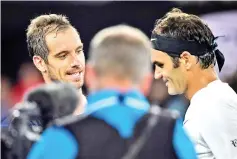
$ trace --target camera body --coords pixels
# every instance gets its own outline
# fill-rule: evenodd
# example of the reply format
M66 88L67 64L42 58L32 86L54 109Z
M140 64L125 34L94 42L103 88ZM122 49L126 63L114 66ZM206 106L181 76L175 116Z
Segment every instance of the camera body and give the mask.
M13 120L12 121L8 128L2 128L1 142L2 146L1 148L2 152L1 156L4 159L26 159L27 155L30 150L33 143L39 140L41 134L49 125L53 123L55 119L60 119L66 116L71 116L74 111L78 105L79 100L78 95L77 89L73 86L71 84L59 82L53 82L55 83L45 84L33 89L25 94L25 98L22 103L17 104L11 114Z
M40 109L37 105L37 104L29 102L22 102L24 103L17 104L16 107L12 113L12 117L13 119L11 123L8 128L6 128L2 129L1 141L2 147L2 158L5 159L14 159L12 158L19 159L25 159L33 143L37 141L40 137L40 135L42 132L43 128L40 121L42 120L41 117Z

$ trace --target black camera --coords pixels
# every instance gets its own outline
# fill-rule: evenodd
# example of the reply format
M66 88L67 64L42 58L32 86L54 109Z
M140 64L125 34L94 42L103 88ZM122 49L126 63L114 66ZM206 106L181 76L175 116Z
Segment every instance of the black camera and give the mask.
M40 115L40 110L36 103L24 102L25 103L18 104L17 103L16 108L12 113L13 120L12 121L8 128L6 128L2 129L1 142L2 148L1 146L2 152L2 158L11 159L21 159L26 158L26 156L32 144L39 139L43 128L40 124L40 118L41 114ZM32 124L32 122L36 123L36 120L39 124Z
M64 117L71 116L74 111L78 105L79 100L77 90L74 86L64 83L58 82L56 83L46 84L36 88L28 92L25 97L22 103L17 104L11 114L13 120L12 121L8 128L2 128L1 142L2 148L1 146L2 153L1 155L3 159L26 159L27 155L30 150L33 143L37 141L40 137L41 133L56 119L64 119Z

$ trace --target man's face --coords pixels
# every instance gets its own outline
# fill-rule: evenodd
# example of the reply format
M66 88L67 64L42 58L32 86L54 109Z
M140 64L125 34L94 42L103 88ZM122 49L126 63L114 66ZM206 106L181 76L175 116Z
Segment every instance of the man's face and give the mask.
M155 70L154 75L155 79L159 79L162 78L168 88L168 93L171 95L181 94L185 92L187 88L186 71L181 62L180 65L178 68L174 68L172 59L171 58L169 55L161 51L159 51L152 49L151 58L153 64L155 64Z
M79 36L76 30L71 27L67 29L62 31L54 32L49 34L45 37L46 43L48 47L49 52L48 59L48 63L46 63L47 69L47 73L48 77L52 80L57 80L71 83L77 87L77 88L81 88L84 82L85 63L85 59L83 49L83 45Z

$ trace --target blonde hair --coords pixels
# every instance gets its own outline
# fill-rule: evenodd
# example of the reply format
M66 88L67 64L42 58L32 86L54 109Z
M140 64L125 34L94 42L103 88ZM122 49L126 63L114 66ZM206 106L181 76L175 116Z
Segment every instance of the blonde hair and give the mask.
M145 75L151 71L150 55L151 47L150 42L148 38L143 32L136 28L130 26L124 25L117 25L104 29L96 34L92 41L90 46L89 57L89 61L94 67L98 74L102 74L103 75L107 74L111 74L115 75L120 78L130 78L133 82L138 83Z

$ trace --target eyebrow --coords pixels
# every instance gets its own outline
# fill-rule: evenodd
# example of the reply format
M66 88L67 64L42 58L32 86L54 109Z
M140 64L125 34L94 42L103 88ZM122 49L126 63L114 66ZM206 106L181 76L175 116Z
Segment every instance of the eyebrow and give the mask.
M58 57L63 54L68 54L70 52L67 50L62 50L64 51L60 51L60 52L55 54L55 55L53 56ZM75 49L78 50L83 48L83 44L80 45Z
M153 64L154 65L156 65L160 67L164 65L165 64L158 61L154 61Z
M60 51L60 52L55 54L55 55L53 56L58 57L63 54L68 54L70 52L66 50L62 51Z
M76 48L76 50L83 49L83 44L80 45Z

